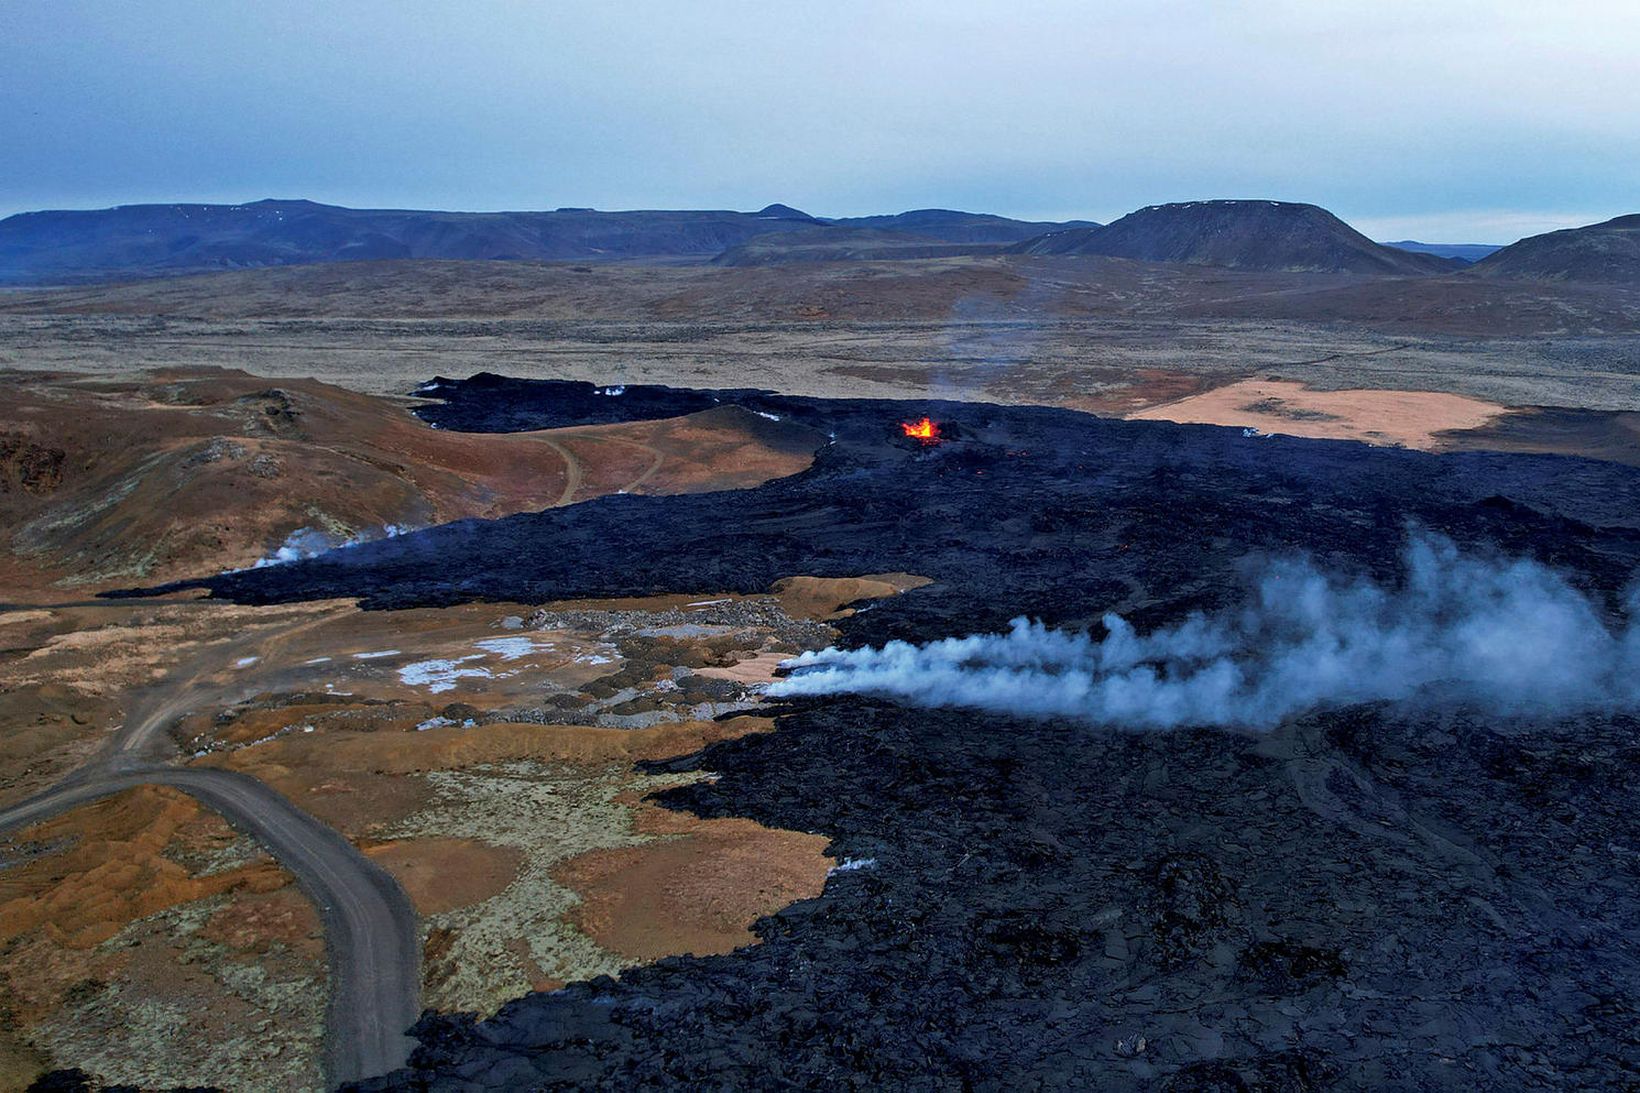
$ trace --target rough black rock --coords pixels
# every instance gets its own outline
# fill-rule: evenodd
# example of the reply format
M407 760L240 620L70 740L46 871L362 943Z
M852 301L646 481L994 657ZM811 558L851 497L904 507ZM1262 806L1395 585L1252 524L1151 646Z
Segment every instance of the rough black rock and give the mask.
M1261 736L1208 730L1143 733L842 697L783 705L776 732L721 743L658 768L711 770L718 778L662 794L670 806L826 834L851 868L834 874L823 893L760 922L761 944L721 957L676 959L511 1003L491 1020L426 1015L411 1067L361 1088L1016 1088L1313 1089L1633 1088L1640 1079L1640 722L1618 714L1508 723L1456 706L1361 706L1310 713ZM1540 558L1612 608L1640 562L1640 470L1567 458L1406 452L1339 443L1246 437L1234 430L1101 420L1066 411L974 405L780 399L778 411L836 435L808 472L752 490L682 497L614 497L538 514L438 528L315 560L204 581L213 593L255 603L356 594L375 606L766 588L778 576L908 570L937 581L842 621L846 643L932 638L997 627L1021 612L1075 626L1116 608L1144 627L1235 598L1239 569L1256 554L1305 549L1328 567L1391 578L1409 519L1471 547ZM470 389L441 385L452 421L481 425L486 401L508 428L553 418L563 387L494 380ZM929 412L956 440L925 446L902 436L897 422Z

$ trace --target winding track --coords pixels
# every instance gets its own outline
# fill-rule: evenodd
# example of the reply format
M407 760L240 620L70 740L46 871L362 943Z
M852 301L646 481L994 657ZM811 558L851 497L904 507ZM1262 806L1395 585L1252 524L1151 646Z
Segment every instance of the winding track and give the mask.
M331 1085L366 1078L403 1066L414 1042L404 1033L420 1013L420 935L415 910L396 881L333 829L304 812L268 785L244 774L224 770L171 767L145 761L141 756L161 727L200 701L201 661L187 677L135 701L130 715L103 755L68 775L56 786L0 812L0 833L27 826L82 804L141 785L158 784L180 788L260 842L293 876L315 905L325 930L330 979L325 1038L325 1073ZM204 658L214 662L241 651L235 647L225 654L219 646ZM319 620L309 620L280 632L281 638Z

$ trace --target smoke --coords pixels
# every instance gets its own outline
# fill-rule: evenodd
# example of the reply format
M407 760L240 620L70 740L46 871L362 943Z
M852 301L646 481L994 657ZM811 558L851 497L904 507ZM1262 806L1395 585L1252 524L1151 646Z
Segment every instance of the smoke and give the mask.
M385 524L379 534L372 531L363 531L350 538L342 539L331 533L308 527L300 528L290 533L281 546L268 555L257 560L250 568L259 569L315 558L334 550L352 548L367 542L373 542L383 538L393 538L415 529L397 524ZM243 570L231 570L227 572L239 572Z
M1134 727L1167 728L1188 725L1268 727L1308 709L1369 701L1421 699L1463 702L1502 715L1560 714L1584 709L1640 709L1640 595L1630 596L1624 625L1609 629L1596 606L1555 572L1531 560L1501 560L1463 554L1446 538L1413 533L1404 550L1404 578L1393 587L1325 574L1304 558L1268 562L1258 573L1242 607L1187 619L1143 636L1115 613L1104 616L1105 638L1050 629L1021 616L1007 632L945 639L918 646L896 641L879 648L809 652L786 663L792 673L769 687L771 696L871 693L929 706L962 706L1041 716L1069 716Z

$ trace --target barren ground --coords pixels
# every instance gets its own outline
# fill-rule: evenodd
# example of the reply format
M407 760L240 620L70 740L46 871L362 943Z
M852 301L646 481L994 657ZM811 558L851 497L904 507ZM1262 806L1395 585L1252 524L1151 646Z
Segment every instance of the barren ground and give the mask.
M1442 432L1478 430L1506 412L1506 407L1466 397L1442 393L1374 390L1313 390L1294 382L1243 380L1188 397L1135 411L1127 416L1142 420L1162 420L1254 428L1261 432L1398 445L1432 451L1439 446Z
M832 639L825 621L857 602L918 585L917 578L890 576L838 581L795 577L765 596L714 595L363 613L343 602L251 613L215 601L32 609L3 615L16 629L0 678L9 716L35 709L35 726L7 743L3 804L46 785L104 744L131 697L186 678L196 704L172 731L179 756L255 775L349 837L402 883L424 923L424 1005L489 1014L506 999L676 953L715 954L753 943L752 922L821 890L831 865L824 838L736 820L705 820L661 810L646 795L702 776L638 774L634 764L692 753L710 742L768 730L747 685L766 679L777 660ZM6 983L8 1036L0 1042L0 1072L21 1083L43 1068L77 1066L105 1081L153 1086L208 1081L232 1088L316 1088L326 976L322 935L309 903L256 845L174 789L132 790L11 835L0 846L0 979ZM195 1051L196 1012L207 1012L211 1051Z
M405 526L530 512L621 492L667 494L745 488L805 470L825 435L730 406L657 421L478 436L435 430L405 413L426 379L474 373L768 389L821 396L930 397L1030 404L1420 448L1556 452L1640 462L1640 296L1627 290L1416 279L1303 278L1093 262L982 259L736 270L439 263L315 267L0 296L0 536L0 807L28 797L99 752L139 700L186 691L167 746L179 761L253 774L349 838L397 878L422 918L426 1005L489 1014L510 998L682 953L709 956L754 943L753 922L822 892L834 863L826 835L658 808L649 793L709 793L712 774L649 764L769 730L754 690L788 654L831 641L850 608L924 583L904 574L788 578L763 592L362 612L347 600L270 608L201 601L95 602L95 591L251 565L311 530L331 545ZM106 1082L318 1086L326 979L320 922L282 868L189 796L147 787L82 807L0 841L0 1086L21 1085L46 1067L79 1066Z
M5 611L0 611L0 807L20 802L104 751L141 704L178 710L168 750L182 760L252 773L343 832L399 880L424 920L426 1005L489 1012L509 997L674 953L718 953L752 942L752 921L821 889L830 863L821 837L660 813L645 795L698 777L638 775L633 765L769 726L756 716L711 720L756 703L749 689L794 651L831 639L826 617L918 583L904 575L831 582L795 577L761 598L704 593L654 601L510 605L366 614L344 601L262 612L188 598L99 602L94 593L138 578L209 574L269 556L301 530L325 529L334 544L384 527L569 504L610 492L664 493L745 487L804 469L824 437L729 405L680 418L489 437L439 431L408 416L402 404L298 379L277 385L243 373L171 369L157 375L8 374L0 501L10 520ZM13 1086L46 1068L76 1066L109 1083L318 1086L326 978L323 934L308 902L256 844L174 789L129 790L6 836L0 848L0 977L8 986L0 1074ZM206 1012L211 1050L199 1052L195 1012Z

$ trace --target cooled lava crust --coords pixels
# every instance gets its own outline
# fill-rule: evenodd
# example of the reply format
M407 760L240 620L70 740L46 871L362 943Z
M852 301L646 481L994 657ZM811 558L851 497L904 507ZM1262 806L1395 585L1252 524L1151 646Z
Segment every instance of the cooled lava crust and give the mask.
M837 858L875 863L833 875L824 893L761 922L762 944L721 957L680 958L511 1003L490 1021L427 1015L411 1067L363 1088L718 1087L1312 1089L1632 1088L1640 1075L1640 721L1627 715L1506 723L1457 707L1359 706L1306 715L1263 735L1209 730L1139 732L958 710L919 709L847 696L783 705L776 732L722 743L674 765L720 776L662 796L673 807L831 835ZM723 590L761 592L782 575L912 571L937 582L841 621L846 644L929 639L999 628L1019 613L1074 627L1117 609L1145 628L1235 600L1245 560L1263 553L1308 550L1324 567L1392 580L1409 521L1474 548L1544 560L1614 611L1640 560L1640 469L1568 458L1470 453L1433 455L1340 442L1244 437L1239 430L1104 420L1063 410L930 402L833 401L651 388L594 396L582 385L481 378L440 382L424 416L447 429L519 429L571 424L591 398L601 414L670 415L719 397L835 434L808 472L751 490L691 496L613 496L543 513L439 527L308 562L203 581L213 594L252 603L356 595L375 607ZM950 430L939 445L907 441L897 424L928 414Z

